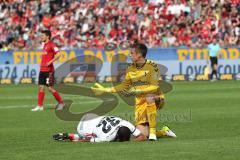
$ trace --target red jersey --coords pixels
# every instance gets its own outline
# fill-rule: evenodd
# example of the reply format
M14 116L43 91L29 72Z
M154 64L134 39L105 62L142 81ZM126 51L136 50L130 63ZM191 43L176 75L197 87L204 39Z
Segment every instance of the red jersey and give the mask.
M43 49L44 53L42 55L41 60L40 71L43 72L52 72L54 71L54 67L53 63L48 66L47 67L47 63L51 61L59 51L58 47L56 47L56 46L53 42L49 41L46 44L45 42Z

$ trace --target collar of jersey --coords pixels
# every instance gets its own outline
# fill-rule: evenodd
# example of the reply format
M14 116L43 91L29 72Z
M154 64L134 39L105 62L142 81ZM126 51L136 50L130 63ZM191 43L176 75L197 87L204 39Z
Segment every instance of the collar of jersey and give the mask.
M140 67L139 68L135 62L135 65L137 69L142 69L146 63L147 61L147 60L146 58L144 64Z

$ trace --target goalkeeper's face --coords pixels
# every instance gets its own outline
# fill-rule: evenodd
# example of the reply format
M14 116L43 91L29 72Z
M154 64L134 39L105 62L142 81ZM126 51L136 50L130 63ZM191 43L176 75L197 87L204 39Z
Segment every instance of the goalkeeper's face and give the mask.
M143 58L142 55L135 51L137 50L133 49L132 48L131 53L132 62L136 62L135 63L139 61Z

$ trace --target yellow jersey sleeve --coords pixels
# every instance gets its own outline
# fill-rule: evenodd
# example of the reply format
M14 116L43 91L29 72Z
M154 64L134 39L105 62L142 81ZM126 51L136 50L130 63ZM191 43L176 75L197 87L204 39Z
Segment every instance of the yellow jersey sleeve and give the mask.
M131 69L130 68L129 66L126 71L126 73L124 81L120 84L113 87L111 87L111 92L115 93L118 92L122 91L126 89L129 89L131 86L131 79L129 73Z

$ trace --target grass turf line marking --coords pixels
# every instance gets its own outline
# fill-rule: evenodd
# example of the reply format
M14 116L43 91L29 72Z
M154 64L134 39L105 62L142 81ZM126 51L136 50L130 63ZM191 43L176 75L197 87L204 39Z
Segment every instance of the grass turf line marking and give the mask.
M22 105L16 106L18 105L15 105L11 106L0 106L0 109L8 109L23 108L30 108L35 106L26 105ZM90 101L78 103L72 103L75 104L83 104L98 103L103 101L99 100L92 100L94 101ZM45 106L53 106L57 104L55 103L53 104L46 104ZM43 107L45 108L47 108L45 107ZM48 108L50 107L47 107Z

